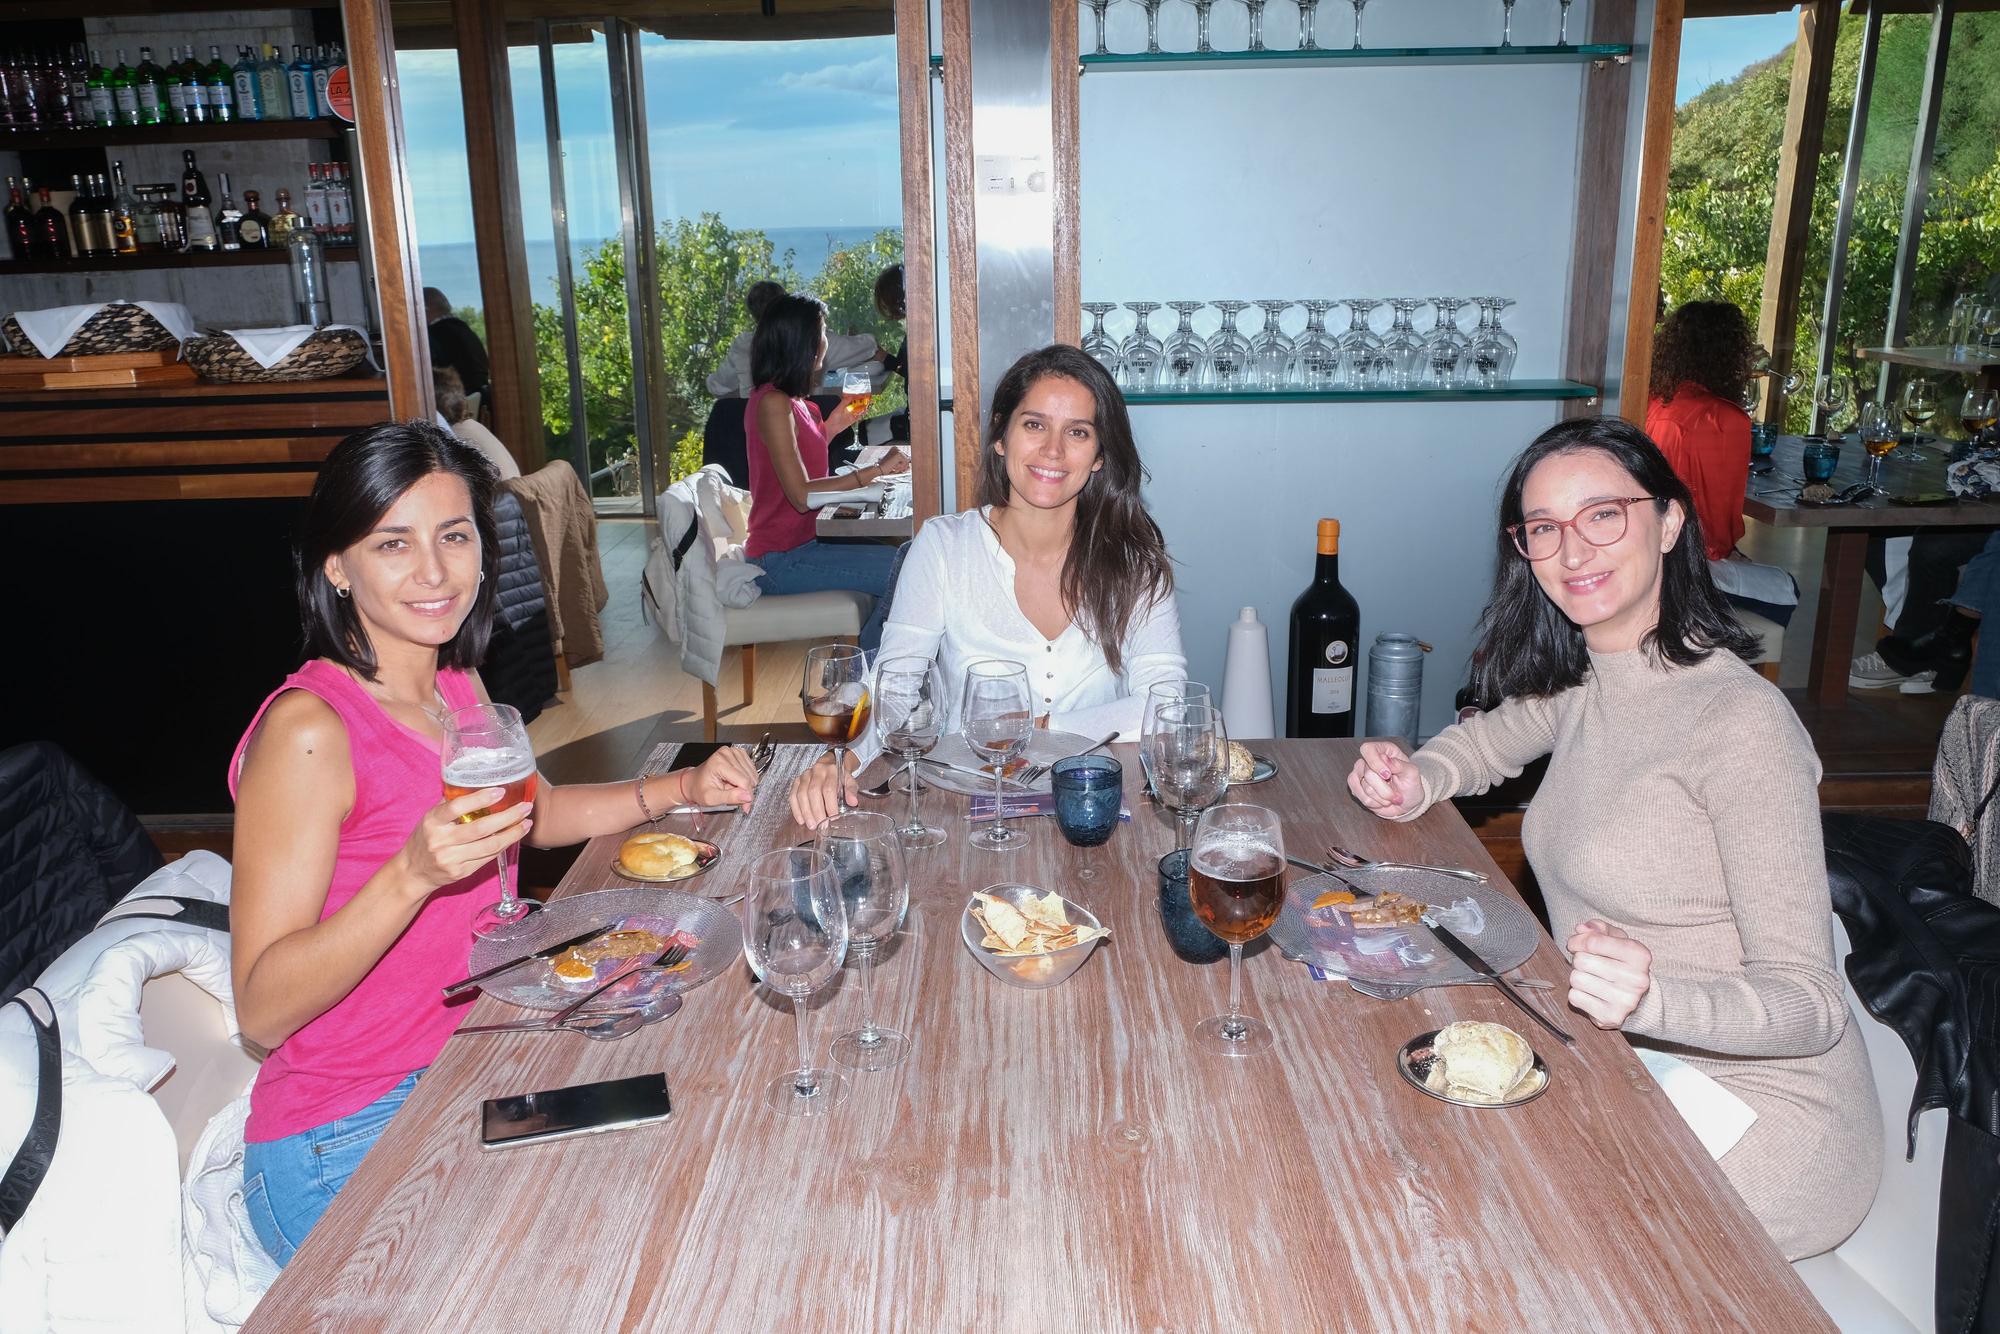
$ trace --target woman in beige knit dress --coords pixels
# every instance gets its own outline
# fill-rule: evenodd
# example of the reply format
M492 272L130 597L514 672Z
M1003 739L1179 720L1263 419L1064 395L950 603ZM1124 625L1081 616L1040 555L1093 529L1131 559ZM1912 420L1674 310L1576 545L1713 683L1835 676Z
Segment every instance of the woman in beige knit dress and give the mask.
M1386 819L1413 819L1435 802L1484 791L1546 754L1551 763L1523 823L1523 842L1547 902L1552 930L1571 960L1568 1003L1595 1023L1684 1058L1750 1104L1758 1119L1721 1160L1723 1171L1790 1260L1837 1246L1863 1218L1879 1180L1881 1124L1861 1035L1851 1029L1834 957L1816 788L1820 769L1809 739L1783 696L1744 663L1754 646L1712 585L1690 496L1653 442L1627 423L1606 418L1564 422L1544 433L1515 463L1502 494L1495 593L1484 622L1481 693L1502 704L1442 732L1412 758L1392 743L1366 742L1348 784L1357 800Z

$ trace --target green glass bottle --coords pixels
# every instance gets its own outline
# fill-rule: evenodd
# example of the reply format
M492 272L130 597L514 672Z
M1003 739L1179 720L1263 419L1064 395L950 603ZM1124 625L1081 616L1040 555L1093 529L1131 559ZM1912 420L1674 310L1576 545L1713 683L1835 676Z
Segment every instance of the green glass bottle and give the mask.
M116 124L116 111L106 69L101 65L97 52L92 50L86 83L88 91L89 114L91 123L100 128L109 128Z
M117 49L118 63L107 75L107 85L112 93L116 124L120 126L135 126L141 124L139 105L132 70L127 63L124 49Z
M231 67L222 60L219 46L211 44L209 63L201 72L208 119L214 123L229 123L235 119L233 79Z
M150 46L141 46L141 62L133 72L132 78L141 124L154 125L162 123L167 118L167 102L163 72L153 60Z

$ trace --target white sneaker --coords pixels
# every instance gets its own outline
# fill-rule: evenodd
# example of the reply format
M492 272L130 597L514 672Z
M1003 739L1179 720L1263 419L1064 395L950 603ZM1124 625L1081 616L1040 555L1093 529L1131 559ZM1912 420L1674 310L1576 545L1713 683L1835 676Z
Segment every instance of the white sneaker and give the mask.
M1900 693L1907 695L1927 695L1935 692L1934 681L1936 674L1935 670L1926 670L1904 679L1898 687Z
M1851 661L1849 681L1850 688L1871 689L1898 687L1909 693L1929 693L1934 672L1922 672L1913 676L1901 673L1886 663L1880 652L1871 652ZM1909 683L1922 681L1921 690L1909 690Z

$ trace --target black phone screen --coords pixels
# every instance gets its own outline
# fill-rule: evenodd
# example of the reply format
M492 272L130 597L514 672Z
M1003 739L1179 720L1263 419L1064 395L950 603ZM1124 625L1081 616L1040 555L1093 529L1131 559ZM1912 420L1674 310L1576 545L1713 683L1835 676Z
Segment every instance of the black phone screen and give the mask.
M624 1079L573 1086L486 1101L482 1104L482 1143L487 1147L501 1147L609 1130L664 1120L672 1110L664 1071Z

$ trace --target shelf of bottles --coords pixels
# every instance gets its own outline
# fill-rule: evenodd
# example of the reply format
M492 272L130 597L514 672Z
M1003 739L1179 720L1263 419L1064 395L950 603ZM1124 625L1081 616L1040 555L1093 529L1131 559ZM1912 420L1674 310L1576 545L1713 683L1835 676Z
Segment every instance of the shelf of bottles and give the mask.
M346 60L338 43L308 48L295 44L289 63L274 45L240 46L235 64L224 61L220 46L211 44L206 61L191 46L171 49L167 65L155 63L151 46L141 47L139 62L131 64L124 49L114 49L115 65L106 67L95 52L75 43L66 57L45 53L0 53L0 147L27 149L120 145L150 141L190 142L327 137L342 128L331 109L327 87Z

